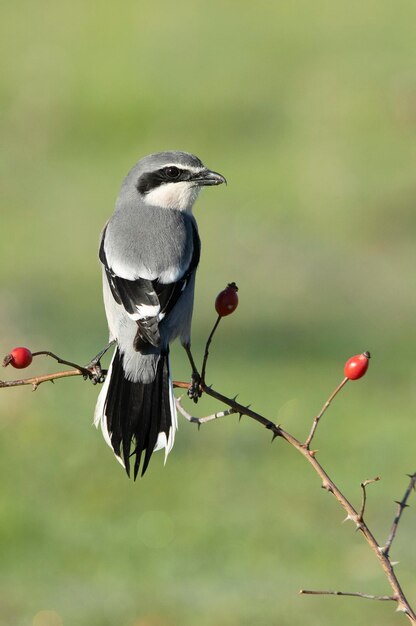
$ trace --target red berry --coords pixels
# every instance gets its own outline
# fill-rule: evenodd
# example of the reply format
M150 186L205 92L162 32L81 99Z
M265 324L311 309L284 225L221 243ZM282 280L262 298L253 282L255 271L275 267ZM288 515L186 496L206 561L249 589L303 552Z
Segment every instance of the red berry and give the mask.
M229 284L224 290L219 293L215 301L215 308L219 316L222 317L226 316L234 312L238 305L238 288L234 282Z
M30 350L24 347L16 347L4 358L3 362L3 366L7 366L9 364L18 369L22 369L28 367L32 362L32 354Z
M347 360L344 367L344 372L345 376L351 380L355 380L360 378L365 375L369 365L370 353L367 351L359 355L356 355Z

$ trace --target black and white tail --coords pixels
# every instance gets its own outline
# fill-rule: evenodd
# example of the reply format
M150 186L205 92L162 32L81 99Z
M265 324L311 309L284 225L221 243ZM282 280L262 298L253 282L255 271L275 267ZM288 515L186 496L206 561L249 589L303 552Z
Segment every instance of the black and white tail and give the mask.
M129 381L124 372L122 357L118 347L114 355L104 384L97 401L94 420L96 427L100 424L105 440L113 450L117 458L125 468L130 477L131 458L134 457L134 478L135 480L143 457L141 475L143 476L148 466L152 453L165 447L165 460L173 446L177 422L176 406L170 374L168 353L159 355L154 380L149 383L135 382Z

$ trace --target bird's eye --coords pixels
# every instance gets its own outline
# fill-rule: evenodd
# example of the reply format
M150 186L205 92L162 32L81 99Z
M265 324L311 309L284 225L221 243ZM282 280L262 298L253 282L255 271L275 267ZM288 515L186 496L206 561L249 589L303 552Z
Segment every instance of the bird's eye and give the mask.
M170 167L166 167L164 171L167 177L168 178L172 180L177 180L182 172L177 167L173 166L168 166Z

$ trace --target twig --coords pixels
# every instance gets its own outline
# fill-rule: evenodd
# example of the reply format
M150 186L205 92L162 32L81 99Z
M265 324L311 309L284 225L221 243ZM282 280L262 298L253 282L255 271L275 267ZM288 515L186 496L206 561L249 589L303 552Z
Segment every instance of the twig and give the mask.
M49 351L38 351L32 353L32 357L43 355L48 356L54 359L60 364L68 365L68 366L80 371L83 375L89 377L91 372L86 368L77 364L64 359Z
M189 389L190 385L190 383L189 382L179 381L173 381L172 383L174 388L187 389Z
M299 592L300 595L326 595L345 596L349 596L362 598L371 600L384 601L396 601L396 598L393 596L383 596L366 594L358 592L347 592L328 590L307 590L301 589Z
M320 420L326 411L329 407L331 403L336 396L348 381L350 379L346 376L342 381L336 388L326 401L318 415L314 418L311 430L304 444L305 448L309 449L311 443Z
M200 426L201 425L219 418L225 417L232 414L237 412L232 408L217 412L208 416L198 418L193 416L185 410L181 403L182 397L179 398L176 398L176 405L178 410L189 422L196 423Z
M9 381L0 381L0 388L12 387L19 386L28 385L32 385L33 390L34 392L41 383L49 381L53 382L57 379L70 377L75 376L84 376L84 372L78 369L74 369L76 370L71 370L59 372L47 375L38 376L24 379L20 379Z
M218 317L214 325L208 338L206 343L202 366L201 375L201 379L202 383L205 383L206 368L209 355L209 348L215 333L221 320L221 316L219 314Z
M395 538L399 522L403 513L404 509L408 507L407 501L411 493L416 487L416 473L409 475L410 481L405 493L401 501L396 501L398 508L397 513L395 517L387 540L385 545L383 549L383 554L388 557L394 538Z
M359 513L359 517L362 522L363 520L367 498L366 491L366 486L369 484L376 482L380 480L380 479L379 475L377 477L363 481L360 485L362 489L362 501L361 508Z

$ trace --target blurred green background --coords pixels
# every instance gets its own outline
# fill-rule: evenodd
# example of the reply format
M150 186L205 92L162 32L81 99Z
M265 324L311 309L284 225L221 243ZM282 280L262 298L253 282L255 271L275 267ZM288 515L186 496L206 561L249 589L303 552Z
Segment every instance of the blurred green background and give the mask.
M240 308L223 322L214 340L207 381L224 394L235 395L301 438L306 436L313 417L342 376L344 360L368 348L374 355L367 378L348 385L325 417L315 439L321 461L355 505L360 506L360 481L381 474L382 481L368 488L368 518L379 541L385 541L398 500L407 486L406 473L415 471L416 402L415 327L416 4L412 1L258 1L106 2L3 0L1 7L1 107L0 354L19 344L51 351L85 364L107 339L97 252L99 232L111 213L121 180L136 160L150 152L175 148L193 152L228 178L229 186L205 191L195 207L203 244L194 318L194 350L199 359L214 317L213 299L229 280L240 286ZM155 455L146 479L130 482L91 423L98 389L77 378L41 386L35 394L28 388L6 389L0 395L0 626L270 626L406 623L390 604L340 598L298 596L300 587L390 593L375 557L338 507L300 455L247 419L228 418L197 429L181 420L176 444L164 469L162 455ZM416 601L415 507L406 510L392 554L405 591ZM190 371L179 346L173 350L174 377L186 380ZM221 407L205 399L194 410L201 416ZM29 373L54 371L54 364L39 359ZM1 377L13 378L17 372L5 370Z

